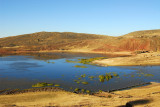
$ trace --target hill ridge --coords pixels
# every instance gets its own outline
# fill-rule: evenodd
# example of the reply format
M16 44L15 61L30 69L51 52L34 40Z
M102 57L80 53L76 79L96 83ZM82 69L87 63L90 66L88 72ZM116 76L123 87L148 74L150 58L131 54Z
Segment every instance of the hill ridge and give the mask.
M152 30L138 31L132 32L125 35L116 37L93 34L82 33L68 32L37 32L29 34L20 35L16 36L1 38L0 39L0 49L13 48L17 51L18 50L36 51L51 50L72 50L87 51L102 52L106 52L133 51L143 50L152 51L159 51L160 49L160 29L155 29L157 30Z

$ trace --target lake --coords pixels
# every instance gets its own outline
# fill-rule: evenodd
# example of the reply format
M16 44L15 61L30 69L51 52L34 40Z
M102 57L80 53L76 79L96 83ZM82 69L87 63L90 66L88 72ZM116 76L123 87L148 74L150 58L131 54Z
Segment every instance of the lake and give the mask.
M25 89L32 88L32 85L41 82L49 83L58 84L60 88L62 88L68 91L73 91L75 88L91 90L92 91L97 91L101 90L105 91L123 88L134 85L149 82L160 82L160 66L117 66L103 67L95 65L78 63L79 59L99 57L110 57L104 54L74 53L45 53L39 54L34 53L36 54L18 55L6 56L0 57L0 90L9 88L12 89ZM110 75L109 79L106 75ZM102 77L105 76L105 78Z

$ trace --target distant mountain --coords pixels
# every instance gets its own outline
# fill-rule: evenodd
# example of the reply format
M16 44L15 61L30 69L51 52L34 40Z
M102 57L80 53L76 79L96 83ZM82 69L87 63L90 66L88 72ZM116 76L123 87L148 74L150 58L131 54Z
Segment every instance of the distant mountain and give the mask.
M0 39L0 44L1 50L8 49L16 50L21 51L36 51L55 50L68 50L87 51L102 52L106 52L133 51L143 50L154 51L159 51L160 49L160 30L147 30L145 31L140 31L132 32L128 34L122 36L116 37L102 35L90 34L81 33L63 32L40 32L29 34L27 34L16 36L1 38Z

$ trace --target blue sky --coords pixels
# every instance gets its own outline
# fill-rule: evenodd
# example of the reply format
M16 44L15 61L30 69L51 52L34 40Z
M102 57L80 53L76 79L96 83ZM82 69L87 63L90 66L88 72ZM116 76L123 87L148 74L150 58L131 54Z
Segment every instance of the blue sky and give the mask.
M73 32L84 33L99 34L115 36L119 36L133 31L144 30L156 29L160 29L160 0L0 0L0 37L14 36L17 35L38 32L42 31L57 32Z

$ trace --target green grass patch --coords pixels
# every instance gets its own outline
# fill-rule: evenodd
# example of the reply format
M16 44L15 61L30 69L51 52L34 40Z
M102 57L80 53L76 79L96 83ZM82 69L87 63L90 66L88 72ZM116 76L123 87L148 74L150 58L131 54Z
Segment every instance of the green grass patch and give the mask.
M54 84L46 83L38 83L31 86L34 87L43 87L48 86L52 86Z
M89 83L87 82L81 82L82 84L87 85Z
M77 62L84 64L89 64L93 61L102 59L106 59L108 57L96 57L94 58L82 59L78 59L79 61Z
M78 61L68 60L66 60L66 62L71 63L78 63Z

